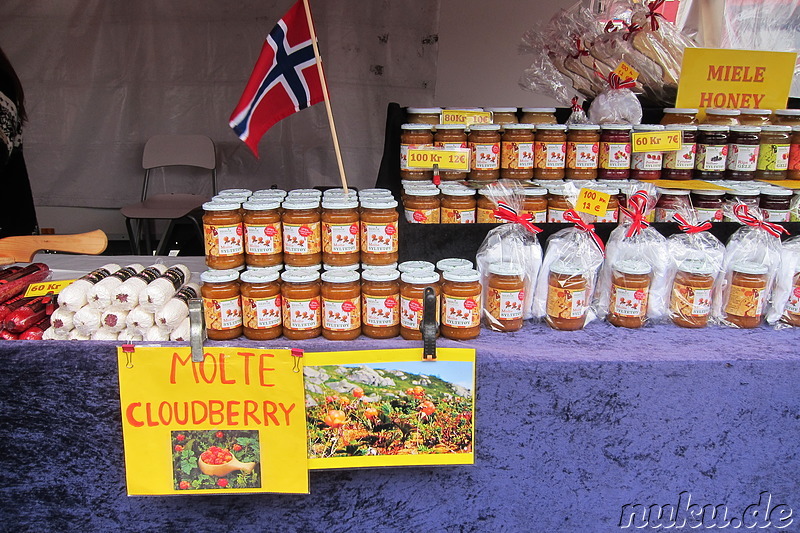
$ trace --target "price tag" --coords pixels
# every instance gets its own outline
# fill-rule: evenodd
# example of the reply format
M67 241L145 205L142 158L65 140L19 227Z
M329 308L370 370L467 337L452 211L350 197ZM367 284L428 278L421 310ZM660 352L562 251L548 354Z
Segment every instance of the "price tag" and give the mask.
M407 166L411 169L432 170L436 164L440 170L470 171L470 150L467 148L455 149L430 148L428 149L409 149Z
M575 209L576 211L600 217L605 216L610 196L610 194L590 189L582 188L579 193Z
M443 110L441 118L441 124L462 124L469 125L473 124L492 123L492 112L483 112L464 110Z
M42 296L49 293L58 294L65 287L71 284L74 280L63 280L59 281L49 281L30 284L25 292L25 296L28 297Z
M621 80L625 81L628 79L635 80L639 77L639 72L629 65L623 61L618 66L613 72L619 76Z
M680 149L682 144L682 131L657 131L653 132L640 132L632 134L632 152L647 152L658 151L662 152L669 151L676 151Z

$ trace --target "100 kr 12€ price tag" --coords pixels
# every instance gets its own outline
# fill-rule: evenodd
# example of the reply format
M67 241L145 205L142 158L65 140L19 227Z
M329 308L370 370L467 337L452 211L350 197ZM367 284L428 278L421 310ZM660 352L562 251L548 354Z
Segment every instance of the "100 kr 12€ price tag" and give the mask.
M411 169L432 170L436 164L440 170L466 171L470 171L470 151L468 148L450 149L435 148L421 149L412 149L408 149L408 157L407 166Z
M579 193L575 209L576 211L600 217L606 214L608 203L610 199L610 194L586 188L582 188Z

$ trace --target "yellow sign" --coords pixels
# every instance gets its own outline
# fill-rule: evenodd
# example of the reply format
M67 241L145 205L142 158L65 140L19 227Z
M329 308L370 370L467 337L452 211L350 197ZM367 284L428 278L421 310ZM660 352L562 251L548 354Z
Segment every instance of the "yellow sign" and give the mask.
M463 110L443 110L441 117L441 124L463 124L468 125L486 123L492 123L492 113L490 112Z
M730 190L729 188L721 186L716 183L702 180L674 180L660 179L658 180L638 180L641 181L646 181L655 185L660 188L692 190Z
M621 80L625 81L629 79L631 80L635 80L639 77L639 72L629 65L623 61L617 67L613 72L619 76Z
M576 211L601 217L606 215L607 207L610 198L610 194L586 188L582 188L579 193L575 208Z
M470 149L442 149L433 148L431 149L408 149L408 167L412 169L419 169L432 170L436 164L440 170L470 171Z
M744 108L781 109L786 108L797 55L793 52L778 52L698 48L686 48L684 55L676 102L676 108L698 108L702 110L706 108Z
M674 151L679 150L682 144L682 133L679 131L656 131L652 132L638 132L632 134L632 152Z
M305 353L305 384L308 401L307 422L309 468L316 469L397 466L474 464L475 349L438 348L436 361L422 361L422 349L313 353Z
M25 292L25 296L28 297L42 296L49 293L58 294L65 287L71 284L74 280L64 280L60 281L49 281L30 284Z
M206 348L203 363L192 363L189 347L135 347L132 353L118 351L118 369L128 495L190 494L195 495L268 492L307 493L309 489L305 441L305 404L303 385L302 363L287 349Z

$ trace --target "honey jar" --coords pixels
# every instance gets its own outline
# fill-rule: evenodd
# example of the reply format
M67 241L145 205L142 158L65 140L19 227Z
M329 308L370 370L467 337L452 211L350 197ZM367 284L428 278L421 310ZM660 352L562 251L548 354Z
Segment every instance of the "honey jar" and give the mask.
M706 115L704 121L705 124L710 124L726 126L734 126L740 124L738 118L741 112L737 109L717 108L708 108L704 111Z
M714 269L712 264L701 259L688 259L680 262L671 290L669 309L672 322L681 327L688 328L701 328L706 327L711 309L712 288L714 281Z
M598 179L628 179L630 175L631 155L631 126L620 124L603 124L601 128L601 134L599 148Z
M360 260L360 250L359 227L360 218L358 209L359 205L357 199L339 200L323 200L322 204L321 225L322 249L322 262L334 266L341 266L358 264Z
M544 107L540 108L534 107L526 107L521 109L522 113L520 123L532 124L536 125L545 124L557 124L557 120L555 114L557 109L553 107Z
M760 126L731 126L730 130L727 159L725 177L726 179L743 181L746 180L753 180L755 176L760 142Z
M578 330L584 327L589 296L589 283L586 277L586 272L582 267L574 265L562 260L557 260L550 265L550 272L548 276L548 288L546 304L546 321L549 326L558 330Z
M450 186L441 188L441 223L446 224L464 224L476 222L476 207L475 190L467 187Z
M521 330L523 323L523 319L525 295L524 284L524 271L523 266L507 262L498 262L489 264L488 269L489 273L487 283L487 296L484 306L487 324L489 328L495 331L509 332Z
M433 147L433 136L432 127L427 124L409 124L401 125L400 148L400 175L401 179L410 180L428 180L432 179L432 171L415 169L410 168L409 163L409 150L414 149L424 149Z
M400 335L400 285L399 280L400 274L396 269L382 268L366 269L362 274L362 331L365 336L379 339L392 338Z
M597 178L598 161L600 134L600 127L592 124L572 124L567 135L566 162L565 178L575 180L591 180Z
M282 232L280 202L275 200L252 199L242 204L244 215L243 219L244 231L244 243L245 261L248 266L259 267L266 267L281 264L283 260L282 247Z
M566 150L566 126L558 124L539 124L535 132L534 178L540 180L562 180L565 176Z
M743 108L739 110L740 112L739 121L740 125L757 126L771 125L771 121L772 111L768 109L757 109Z
M260 270L248 270L241 273L241 296L243 331L245 337L252 340L269 340L282 336L282 321L281 290L278 271L262 269Z
M534 174L534 132L535 126L527 124L506 124L501 139L501 155L500 178L526 180L532 179Z
M664 114L660 123L663 125L673 125L677 124L690 125L694 125L698 124L697 115L699 110L695 108L665 108L663 111Z
M645 152L634 152L631 157L631 171L630 178L637 180L657 180L661 178L663 155L661 151L649 151ZM662 131L666 128L661 125L640 124L633 127L634 133Z
M433 141L435 147L447 150L460 149L468 149L467 138L464 124L436 124ZM440 170L440 180L447 181L464 180L467 176L467 172L443 170Z
M547 222L547 214L548 206L547 189L539 187L527 187L523 189L523 205L519 215L530 214L532 218L531 222L535 224Z
M755 179L764 180L780 180L786 178L789 162L791 126L787 125L771 125L762 127Z
M320 264L322 259L321 246L321 238L319 204L318 200L303 198L292 199L288 198L281 203L284 211L282 216L283 234L284 264L294 266L310 266Z
M651 280L651 268L649 264L643 261L635 260L624 260L618 262L614 267L612 275L612 283L610 296L608 321L615 326L629 328L640 328L645 324Z
M435 315L438 319L440 310L439 299L440 295L439 276L436 272L424 271L414 271L401 274L400 299L400 335L407 340L422 340L422 335L420 328L422 321L424 296L424 292L427 287L431 287L434 291L437 301L437 305Z
M290 340L303 340L318 337L321 332L321 310L319 273L314 271L286 271L281 274L282 283L281 290L281 297L283 305L283 335Z
M468 143L471 153L471 163L468 175L469 179L479 181L489 181L498 179L500 172L500 124L472 124L470 128L470 132L468 136Z
M424 108L414 107L408 107L406 110L408 123L437 125L441 120L442 109L439 107Z
M481 303L482 287L480 281L480 275L477 270L464 268L446 270L442 275L444 281L442 285L441 322L441 334L447 338L457 340L467 340L476 338L480 335Z
M239 337L242 333L242 311L238 278L240 278L237 270L209 270L201 274L202 285L201 290L206 328L208 338L214 340L229 340Z
M403 202L406 221L410 223L423 224L436 224L440 223L440 207L441 203L439 193L439 189L434 186L430 188L416 188L416 187L404 189L403 198Z
M243 237L244 232L240 204L236 203L216 202L212 201L203 204L204 213L203 218L204 246L207 265L211 268L219 270L238 268L245 264Z
M792 288L785 306L781 321L796 327L800 326L800 269L799 271L800 265L798 265L792 279Z
M385 265L396 262L398 258L398 214L396 208L398 204L396 200L380 199L363 199L361 203L361 262L365 265Z
M740 328L756 328L761 324L764 318L765 305L768 276L768 269L766 265L750 261L743 261L734 264L731 268L730 286L727 291L727 299L724 306L724 319L731 324Z
M514 124L518 122L517 115L517 107L488 107L484 110L492 113L492 123L503 125Z
M784 109L780 110L775 110L774 114L774 118L773 123L779 125L789 125L791 126L800 125L800 109Z
M322 305L322 336L329 340L354 340L361 334L361 294L360 275L353 271L326 271L321 275L322 283L321 289Z
M691 180L694 172L696 155L696 146L697 126L693 125L679 124L674 124L669 126L669 130L674 131L680 131L682 135L681 148L676 151L668 151L663 154L663 159L661 176L663 179L682 180Z

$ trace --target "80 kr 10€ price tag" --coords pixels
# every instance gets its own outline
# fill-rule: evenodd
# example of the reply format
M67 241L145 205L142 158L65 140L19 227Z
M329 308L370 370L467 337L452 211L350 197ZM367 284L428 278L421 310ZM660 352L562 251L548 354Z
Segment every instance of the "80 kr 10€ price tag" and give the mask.
M606 214L608 203L610 199L610 194L586 188L582 188L579 193L575 209L576 211L600 217Z

